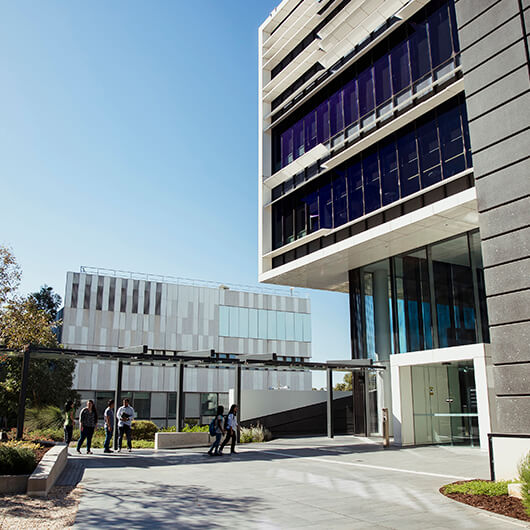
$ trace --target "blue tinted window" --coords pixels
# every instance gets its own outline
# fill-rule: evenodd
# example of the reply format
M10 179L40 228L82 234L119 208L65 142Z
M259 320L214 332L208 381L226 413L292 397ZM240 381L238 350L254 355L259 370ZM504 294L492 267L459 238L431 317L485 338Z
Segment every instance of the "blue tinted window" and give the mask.
M305 146L305 150L308 151L312 148L317 144L317 135L316 116L316 112L314 111L307 115L304 119L304 130Z
M330 135L332 136L344 129L343 108L342 97L342 93L343 92L339 91L332 96L329 101L330 115Z
M433 127L430 122L418 128L417 132L418 140L419 156L421 172L421 179L422 187L427 187L441 180L440 153L437 127Z
M348 201L349 220L352 220L362 216L364 212L363 201L362 176L362 170L361 163L357 162L350 166L347 170Z
M276 312L272 311L268 311L268 317L267 321L268 329L268 337L266 338L273 340L277 339L277 319L274 313Z
M317 107L316 113L317 117L317 143L324 143L328 141L330 136L329 129L329 108L328 103L329 102L325 101Z
M245 338L249 337L249 308L239 307L239 337Z
M418 190L419 188L418 171L419 173L416 143L416 137L414 131L412 131L398 140L397 144L399 156L399 161L400 183L402 197L406 196Z
M249 337L257 338L258 336L258 310L256 309L249 309Z
M319 220L318 197L318 192L312 192L306 197L308 220L308 228L309 234L319 229Z
M409 40L411 66L412 72L412 77L413 81L417 81L431 70L429 44L427 34L427 24L413 24L415 30Z
M380 149L379 155L380 157L381 172L382 204L385 205L389 204L399 199L398 173L396 147L394 142L391 142Z
M294 331L294 313L288 312L285 313L286 333L286 340L295 340Z
M365 213L368 213L377 209L381 206L380 194L379 175L378 160L377 153L372 153L363 159L363 179L364 189L365 209Z
M374 109L374 100L373 75L373 69L370 67L361 73L358 78L359 104L359 108L360 116L362 117Z
M392 49L391 54L392 82L394 93L398 93L410 85L411 81L409 61L408 43L406 40Z
M268 311L264 310L258 310L258 338L261 339L267 339L268 324L267 319L267 315Z
M304 127L303 120L301 120L293 126L293 143L294 157L295 159L302 155L305 151L304 136Z
M376 94L376 105L379 105L389 99L392 94L391 87L390 64L388 55L385 55L378 60L374 65L375 88Z
M304 332L304 336L303 340L307 342L311 341L311 321L310 314L303 314Z
M344 113L344 121L345 127L357 121L359 117L358 105L357 88L357 84L355 79L346 84L343 91Z
M446 5L439 9L428 18L429 36L431 51L431 55L433 68L441 64L450 58L453 52L452 48L451 31L449 19L448 6Z
M234 337L239 337L239 307L229 307L229 336Z
M332 183L333 191L333 201L334 223L334 228L347 222L347 205L346 182L346 170L339 170L337 176Z
M332 228L332 212L331 189L331 185L329 182L320 189L319 198L320 225L321 228Z

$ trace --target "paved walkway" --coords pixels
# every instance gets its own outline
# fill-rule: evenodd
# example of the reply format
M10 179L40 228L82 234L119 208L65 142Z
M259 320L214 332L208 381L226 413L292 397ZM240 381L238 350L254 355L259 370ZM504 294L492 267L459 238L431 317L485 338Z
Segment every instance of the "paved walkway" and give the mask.
M384 450L372 440L340 436L333 440L320 437L276 440L268 443L241 446L239 455L209 458L203 450L160 451L138 450L132 453L105 455L96 449L94 456L73 455L60 481L74 483L81 479L83 490L75 529L111 528L211 528L234 527L252 528L399 529L500 529L529 528L526 524L456 503L438 493L439 486L463 478L488 478L487 453L465 447L429 447Z

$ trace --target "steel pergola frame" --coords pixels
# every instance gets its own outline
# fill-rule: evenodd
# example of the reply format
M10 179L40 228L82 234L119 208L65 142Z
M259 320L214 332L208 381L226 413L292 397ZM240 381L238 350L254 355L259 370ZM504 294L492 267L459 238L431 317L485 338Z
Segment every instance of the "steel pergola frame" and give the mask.
M242 368L255 368L262 367L280 370L326 370L327 392L327 437L334 438L333 407L333 371L361 372L364 376L366 389L366 372L373 370L384 370L385 366L373 364L372 359L342 360L332 360L325 362L317 362L298 360L279 360L276 354L258 354L240 355L218 352L214 350L192 351L156 350L143 345L114 351L86 350L82 349L27 347L22 351L13 351L0 348L0 353L9 356L22 357L22 377L17 420L17 439L21 439L23 435L28 372L31 359L93 359L117 361L118 366L115 390L115 404L119 404L121 400L123 365L166 365L178 367L177 382L176 423L177 431L181 431L184 425L184 373L186 366L208 368L224 366L234 368L236 373L235 400L239 410L241 410L241 378ZM117 449L117 437L114 435L114 445ZM366 421L366 436L368 436L368 421ZM115 420L117 433L117 417Z

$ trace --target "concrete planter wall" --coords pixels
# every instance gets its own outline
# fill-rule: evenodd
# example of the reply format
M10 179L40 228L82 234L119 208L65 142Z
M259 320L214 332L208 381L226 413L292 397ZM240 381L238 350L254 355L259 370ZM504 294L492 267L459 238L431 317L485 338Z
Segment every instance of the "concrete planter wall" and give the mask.
M155 450L200 447L207 446L211 443L209 433L205 432L176 432L174 433L170 432L155 433Z
M28 481L30 475L0 475L0 494L6 494L25 493L27 489L27 485Z
M53 447L46 453L39 463L36 468L27 481L27 495L35 497L46 497L49 491L53 486L66 465L68 454L68 446L61 444Z

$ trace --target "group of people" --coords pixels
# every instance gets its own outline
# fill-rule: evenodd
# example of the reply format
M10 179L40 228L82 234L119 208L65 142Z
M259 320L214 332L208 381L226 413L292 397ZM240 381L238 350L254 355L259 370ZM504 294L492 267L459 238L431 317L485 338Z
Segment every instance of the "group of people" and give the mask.
M98 414L93 400L88 400L85 407L80 412L79 419L80 437L77 444L77 452L81 454L81 449L86 439L86 454L92 454L91 448L93 435L98 423ZM126 436L128 451L132 452L132 422L135 416L135 412L130 404L128 399L124 399L123 404L118 410L116 416L118 420L118 452L121 452L123 437ZM115 403L113 399L109 400L103 416L104 420L105 435L104 448L104 453L112 453L110 446L114 435L115 419L114 415ZM65 404L64 411L65 416L64 427L64 440L67 446L71 443L75 421L74 417L75 409L73 401L69 401Z
M215 432L215 439L207 453L211 456L220 456L223 454L223 450L229 441L231 441L231 454L236 453L235 446L239 429L237 418L237 414L238 410L237 405L233 404L230 408L226 421L223 415L224 411L224 406L218 406L216 416L213 421L213 425ZM225 435L225 439L221 442L223 434Z

